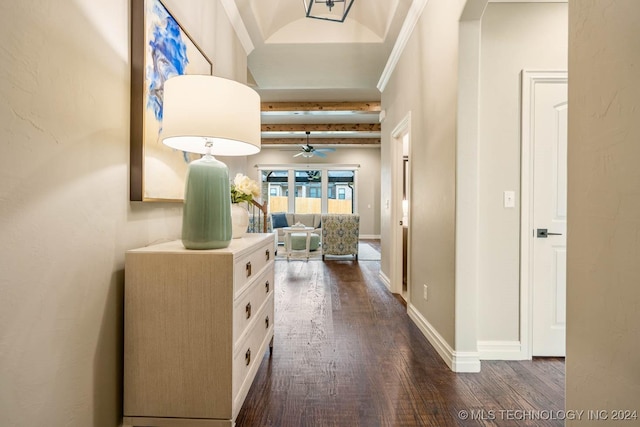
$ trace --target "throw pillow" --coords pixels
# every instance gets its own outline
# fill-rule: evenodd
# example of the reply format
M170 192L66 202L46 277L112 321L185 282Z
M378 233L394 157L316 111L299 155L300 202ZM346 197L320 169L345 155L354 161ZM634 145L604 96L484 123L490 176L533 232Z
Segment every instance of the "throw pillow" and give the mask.
M287 221L286 214L284 213L274 213L271 215L272 219L272 226L274 229L279 228L288 227L288 223Z

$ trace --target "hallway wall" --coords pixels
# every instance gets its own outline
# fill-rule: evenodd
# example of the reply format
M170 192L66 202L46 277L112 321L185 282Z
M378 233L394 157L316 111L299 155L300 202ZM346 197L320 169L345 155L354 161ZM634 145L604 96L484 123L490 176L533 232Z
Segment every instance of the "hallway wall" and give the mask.
M412 192L411 263L411 303L424 319L424 323L454 351L463 351L462 357L473 357L475 344L470 346L466 335L464 348L458 349L456 339L455 281L456 195L456 141L458 30L461 9L465 1L442 3L429 1L382 96L383 108L387 113L383 128L381 199L382 273L390 278L391 209L386 208L386 200L391 200L390 132L410 110L412 117L412 180L419 183ZM478 249L477 300L471 303L478 309L477 316L466 320L477 324L477 342L485 348L502 346L507 343L519 348L520 282L519 248L520 220L519 202L513 210L502 208L502 192L513 189L519 201L520 185L520 74L523 69L567 69L567 5L560 3L490 3L486 9L481 24L478 137ZM422 299L424 283L429 286L429 301ZM474 279L471 273L465 280Z
M391 209L386 203L392 199L391 131L411 112L411 136L412 192L410 197L412 213L410 232L411 298L410 309L420 314L450 347L454 347L455 303L455 167L458 34L458 22L465 0L431 0L427 4L382 95L382 107L387 113L382 126L381 231L382 255L381 272L391 278L390 254L391 250ZM429 300L423 300L423 284L429 285Z
M122 308L125 250L180 237L181 204L128 202L130 44L129 0L24 0L0 2L0 117L0 327L0 424L4 427L48 426L109 427L120 425L122 406ZM214 62L214 74L243 81L246 77L246 56L219 2L204 0L165 0L165 4Z
M614 422L612 410L640 411L640 258L640 123L638 66L640 59L638 32L640 25L640 2L629 0L588 2L569 0L569 117L568 236L567 251L568 287L566 382L566 408L577 410L607 410L608 421L569 421L566 425L637 424L637 418Z
M567 69L568 41L567 25L568 7L567 3L488 3L481 22L481 47L479 121L479 183L478 290L478 339L482 344L481 348L502 348L508 342L514 349L519 347L520 291L520 279L521 109L521 73L523 69L541 71ZM511 209L503 207L503 192L507 190L516 191L516 207Z

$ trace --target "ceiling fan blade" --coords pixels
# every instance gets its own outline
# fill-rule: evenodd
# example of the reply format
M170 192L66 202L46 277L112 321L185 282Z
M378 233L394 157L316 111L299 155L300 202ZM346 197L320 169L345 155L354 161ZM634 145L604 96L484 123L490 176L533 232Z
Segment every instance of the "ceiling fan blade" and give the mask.
M303 155L304 153L305 152L300 152L294 155L293 156L293 157L297 157Z
M321 152L316 149L316 150L313 151L313 154L320 157L326 157L326 154L322 153L324 152Z
M328 148L317 148L315 149L316 153L317 151L328 152L332 152L336 151L336 149L331 147L326 147Z

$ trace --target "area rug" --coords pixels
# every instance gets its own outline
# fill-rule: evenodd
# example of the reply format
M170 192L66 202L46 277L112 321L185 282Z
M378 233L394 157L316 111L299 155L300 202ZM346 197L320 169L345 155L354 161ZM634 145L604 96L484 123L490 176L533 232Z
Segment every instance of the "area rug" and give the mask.
M381 255L379 251L367 243L359 243L359 247L358 260L363 261L381 261Z
M358 261L380 261L381 257L379 252L373 247L367 243L360 242L358 248ZM310 251L309 261L315 261L322 260L322 256L321 251ZM348 255L342 256L327 255L326 260L352 260L353 256ZM286 254L283 246L279 246L276 258L276 260L286 260ZM303 252L296 252L292 255L291 260L300 260L305 261L306 259L302 253Z

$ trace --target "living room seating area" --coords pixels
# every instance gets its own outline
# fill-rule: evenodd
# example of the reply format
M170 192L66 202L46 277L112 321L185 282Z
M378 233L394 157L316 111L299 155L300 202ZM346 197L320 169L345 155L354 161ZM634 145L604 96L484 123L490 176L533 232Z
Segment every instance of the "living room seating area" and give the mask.
M285 228L298 226L313 227L314 229L311 233L312 238L317 237L309 247L310 252L318 249L317 243L319 239L322 250L322 259L325 260L325 255L345 256L350 254L356 262L358 258L359 226L360 220L359 214L325 214L271 213L268 223L275 234L279 244L284 244L286 237ZM290 242L293 250L305 249L299 245L307 238L294 242Z
M301 224L307 227L314 227L313 235L314 234L321 236L321 214L305 213L304 214L298 213L271 213L271 221L270 221L273 231L277 233L279 244L283 244L285 236L284 228L294 226L297 224Z

